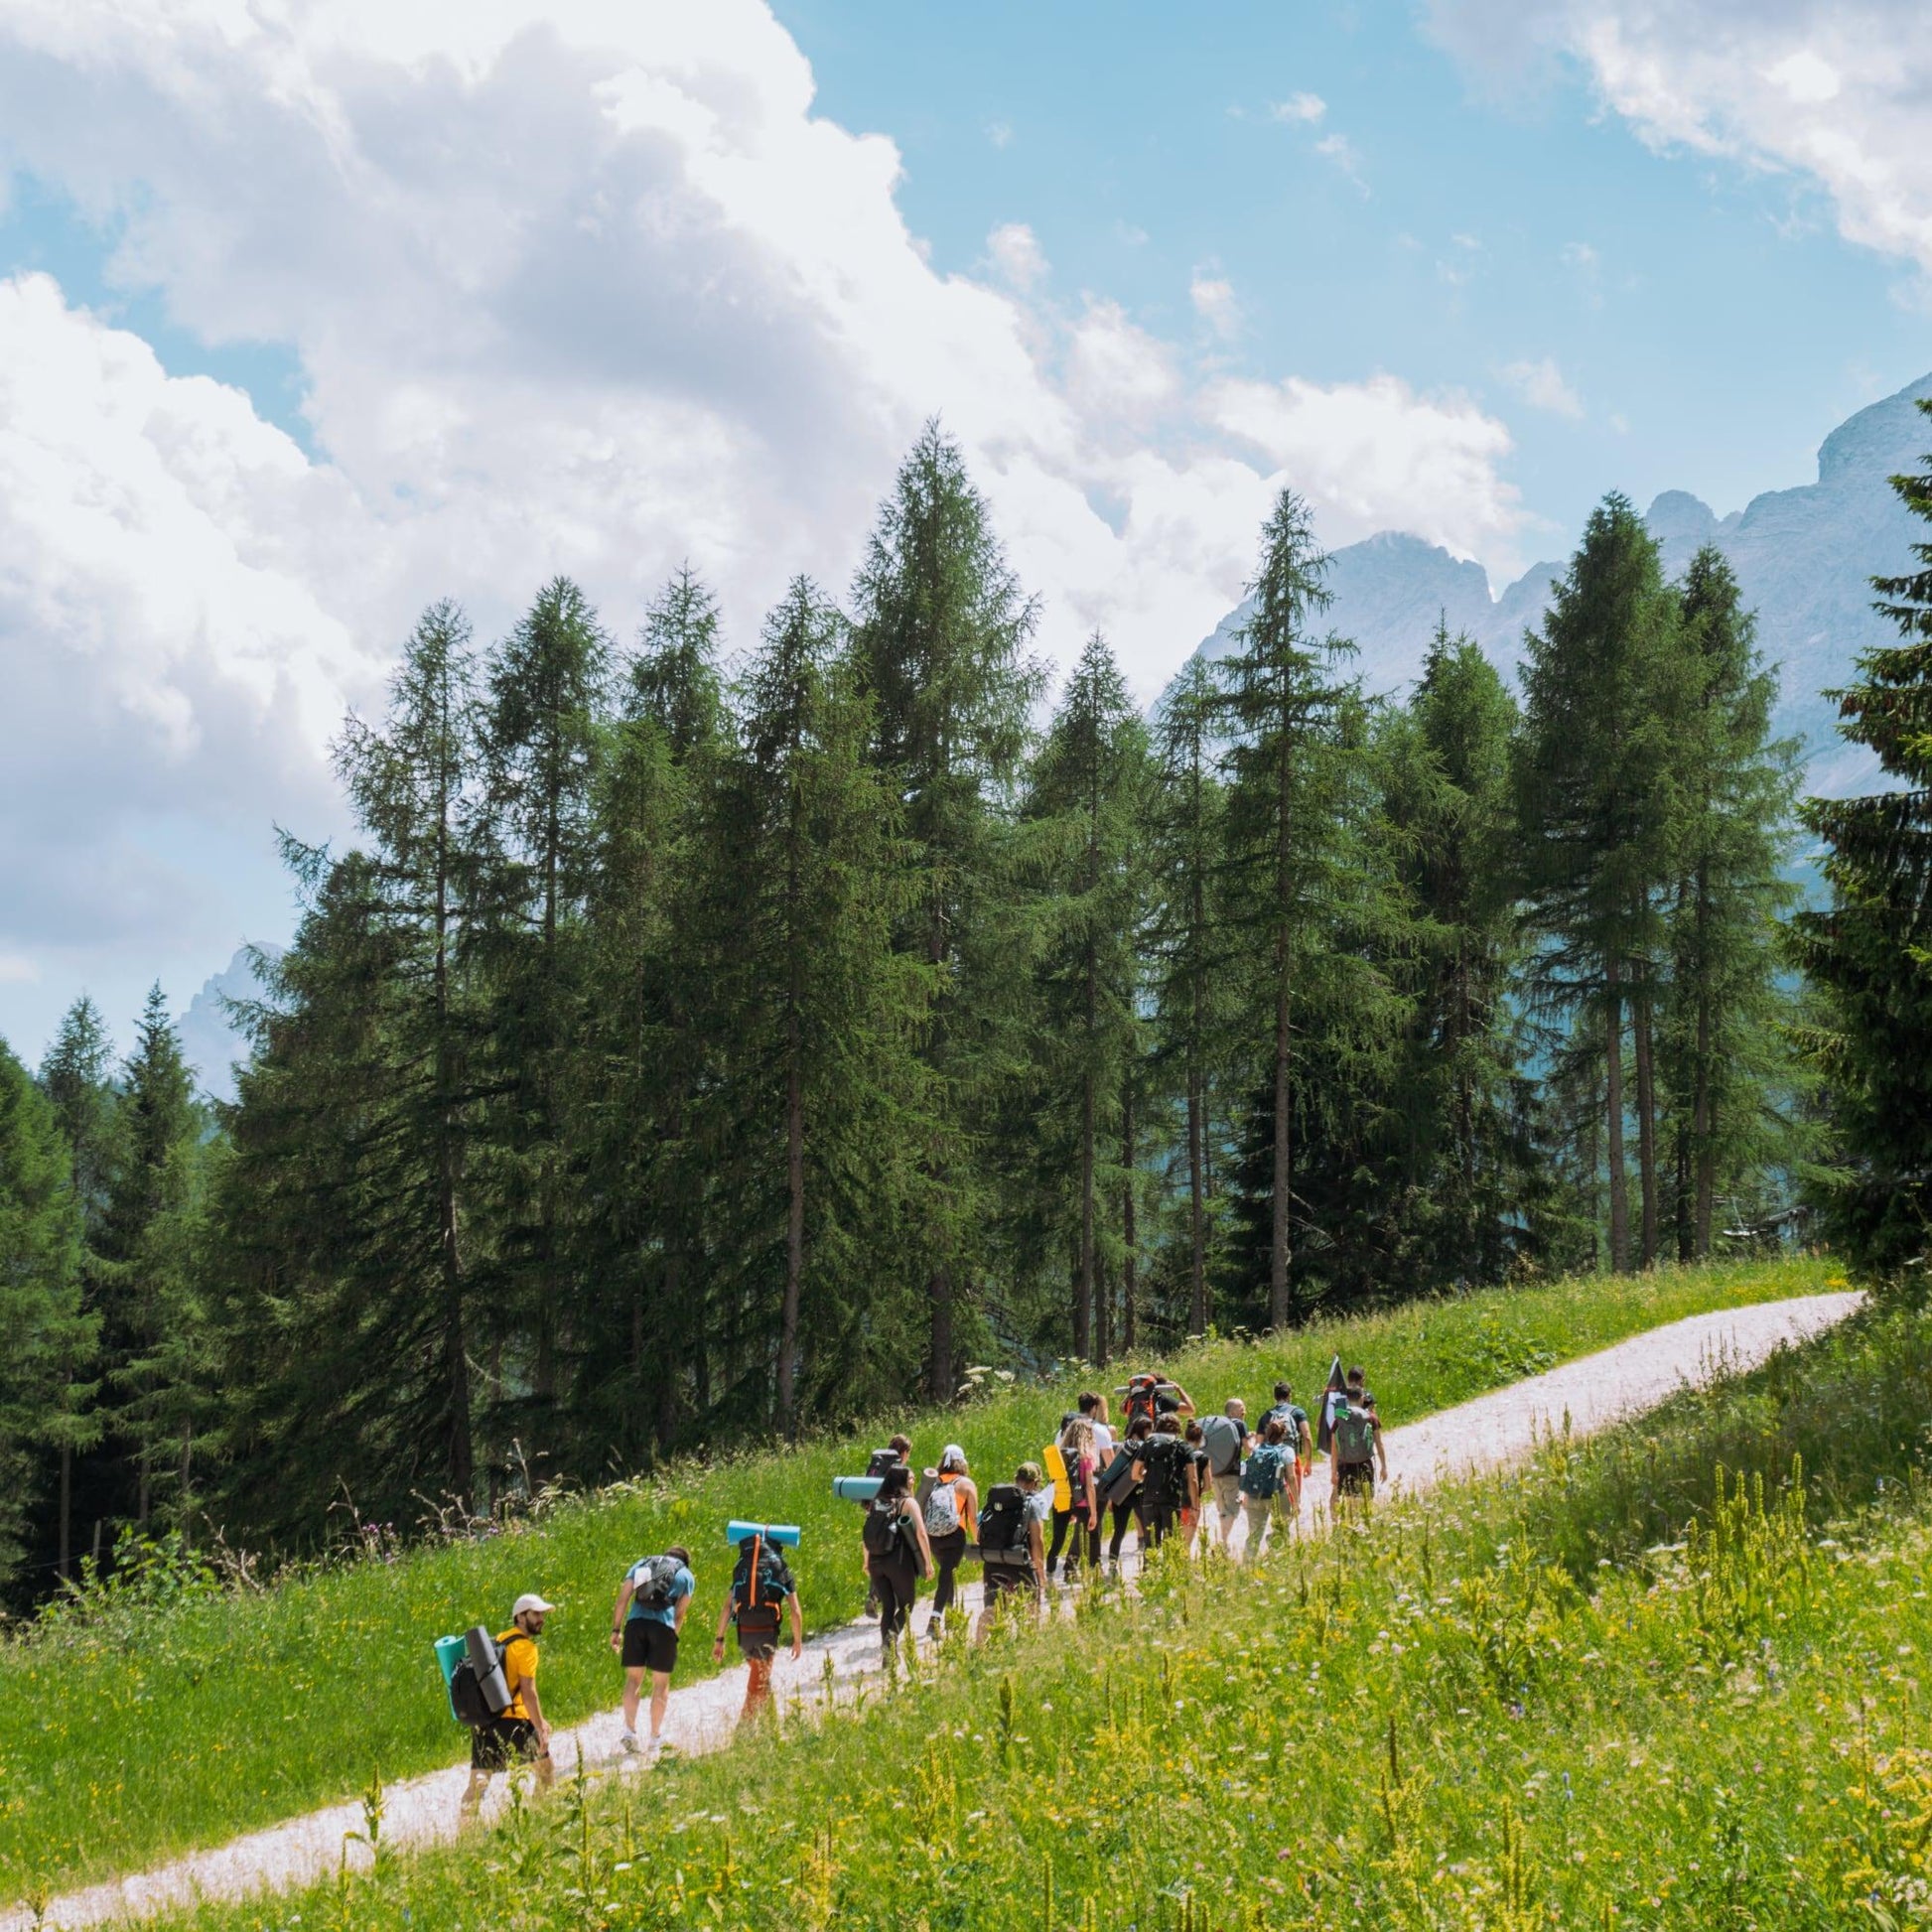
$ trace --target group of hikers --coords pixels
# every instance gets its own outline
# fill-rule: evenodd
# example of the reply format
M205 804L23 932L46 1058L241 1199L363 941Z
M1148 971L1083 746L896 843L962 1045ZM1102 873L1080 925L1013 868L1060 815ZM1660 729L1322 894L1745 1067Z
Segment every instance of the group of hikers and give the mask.
M1115 1428L1103 1393L1081 1393L1044 1452L981 1495L962 1446L950 1443L916 1480L910 1440L900 1434L872 1455L859 1544L887 1667L892 1669L924 1581L932 1580L925 1638L937 1641L957 1607L961 1565L976 1559L983 1567L981 1638L1004 1611L1045 1605L1050 1584L1121 1572L1130 1527L1140 1556L1176 1538L1188 1552L1210 1545L1251 1563L1274 1536L1295 1535L1316 1453L1328 1454L1331 1509L1366 1508L1388 1471L1381 1417L1362 1368L1335 1364L1312 1421L1286 1381L1275 1382L1272 1404L1253 1427L1239 1396L1203 1419L1185 1388L1157 1370L1128 1382L1121 1426ZM614 1599L610 1642L623 1669L621 1748L647 1757L658 1754L683 1625L697 1591L691 1552L677 1544L626 1569ZM772 1667L788 1623L791 1656L803 1655L805 1617L779 1542L758 1530L742 1539L717 1620L712 1653L721 1662L732 1631L749 1669L741 1726L769 1709ZM555 1604L525 1593L496 1641L506 1702L473 1724L472 1773L462 1806L474 1818L491 1773L531 1762L540 1787L551 1783L550 1730L536 1687L539 1636ZM646 1676L650 1679L647 1738L637 1733ZM1236 1553L1233 1530L1245 1521L1245 1539Z

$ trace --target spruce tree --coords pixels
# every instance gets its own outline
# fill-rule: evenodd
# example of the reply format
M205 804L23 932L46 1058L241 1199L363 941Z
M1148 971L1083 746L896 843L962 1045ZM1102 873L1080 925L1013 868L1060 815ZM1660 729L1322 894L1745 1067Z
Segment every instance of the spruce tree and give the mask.
M917 905L900 922L899 944L927 966L938 985L920 1053L935 1086L936 1123L924 1152L928 1389L939 1400L955 1393L958 1329L978 1238L990 1213L979 1142L998 1082L999 1029L990 1023L1012 954L1002 930L1013 797L1040 676L1026 654L1036 614L1008 564L957 446L930 422L904 462L882 508L855 587L857 656L874 718L874 759L903 803L902 827Z
M1790 1002L1778 979L1778 923L1794 895L1783 873L1789 856L1797 746L1768 736L1777 680L1753 647L1753 622L1723 553L1708 545L1694 557L1684 582L1679 636L1691 676L1690 703L1682 717L1678 876L1670 911L1670 989L1666 1007L1663 1064L1677 1254L1683 1262L1709 1258L1719 1191L1752 1188L1752 1177L1789 1161L1791 1129L1776 1103L1779 1087L1791 1083L1786 1039Z
M1349 646L1312 628L1332 600L1323 582L1328 560L1314 540L1310 506L1290 488L1284 488L1264 528L1260 570L1249 588L1253 609L1220 668L1229 735L1226 826L1230 910L1242 929L1257 1029L1264 1028L1269 1049L1255 1117L1266 1138L1267 1178L1251 1173L1252 1197L1267 1201L1267 1322L1278 1329L1291 1319L1294 1206L1293 1131L1299 1001L1311 1009L1327 995L1316 987L1340 963L1328 919L1348 868L1340 837L1348 821L1354 759L1343 729L1352 689L1336 679L1335 662Z
M1586 1031L1588 1056L1602 1068L1611 1267L1622 1273L1631 1266L1626 1158L1625 1042L1632 1048L1641 1199L1638 1258L1646 1267L1658 1257L1659 1213L1654 1029L1669 953L1668 902L1676 875L1682 724L1689 708L1688 654L1678 644L1678 602L1662 581L1656 546L1628 499L1612 493L1593 511L1566 575L1555 587L1543 630L1526 636L1524 721L1516 780L1521 882L1537 949L1527 982L1537 1014Z
M1844 737L1872 749L1894 787L1858 798L1808 800L1804 821L1828 846L1822 867L1831 891L1831 906L1801 913L1795 922L1797 955L1827 1005L1826 1018L1804 1035L1830 1104L1836 1156L1826 1198L1833 1236L1856 1265L1881 1277L1922 1261L1932 1249L1932 539L1912 546L1916 569L1870 580L1901 641L1860 654L1860 679L1838 695ZM1891 480L1910 511L1932 523L1932 455L1923 470Z
M1146 897L1145 836L1152 777L1147 732L1108 645L1096 632L1083 648L1035 763L1027 809L1044 879L1039 997L1032 1059L1044 1099L1035 1117L1036 1159L1069 1182L1073 1249L1072 1347L1079 1358L1107 1361L1112 1345L1109 1298L1101 1291L1106 1214L1133 1180L1123 1133L1140 1056L1140 947Z
M4 1043L0 1041L0 1313L7 1335L8 1370L0 1380L0 1588L11 1593L26 1581L32 1508L43 1495L54 1456L73 1443L69 1383L93 1345L94 1318L82 1311L79 1293L80 1217L71 1182L71 1160L51 1105Z

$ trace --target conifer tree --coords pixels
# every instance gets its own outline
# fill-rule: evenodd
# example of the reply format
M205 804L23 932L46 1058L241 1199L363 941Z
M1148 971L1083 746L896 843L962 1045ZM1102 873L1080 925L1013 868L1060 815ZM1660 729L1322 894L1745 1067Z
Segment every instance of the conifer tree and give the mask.
M1144 847L1152 775L1147 733L1106 640L1095 632L1082 651L1034 766L1028 809L1045 878L1045 918L1033 1062L1045 1097L1036 1119L1041 1165L1055 1165L1071 1183L1073 1234L1072 1346L1077 1357L1106 1361L1112 1344L1107 1297L1101 1292L1105 1213L1132 1179L1121 1133L1140 1054L1140 947L1145 901Z
M1882 1276L1921 1261L1932 1249L1932 539L1913 545L1914 570L1871 580L1901 641L1860 654L1860 680L1838 694L1845 737L1871 748L1895 787L1860 798L1808 800L1804 822L1828 844L1823 869L1833 894L1830 907L1801 913L1795 922L1798 957L1827 1002L1827 1017L1804 1036L1829 1098L1837 1154L1827 1198L1834 1235L1857 1266ZM1932 523L1932 456L1923 470L1892 479L1893 488L1912 512Z
M803 577L772 613L741 688L739 733L713 799L705 925L713 964L705 1017L719 1044L718 1076L703 1136L715 1159L714 1217L707 1246L727 1287L754 1383L740 1412L793 1435L806 1401L818 1415L898 1394L907 1337L896 1294L912 1156L922 1139L921 1072L913 1055L931 980L925 961L894 944L912 895L896 829L899 805L869 756L871 718L844 650L844 621Z
M978 1139L995 1086L997 1057L985 1023L1000 997L1010 949L1002 943L1002 870L1007 862L1014 787L1027 745L1029 713L1040 679L1026 650L1036 617L1009 566L956 445L929 423L896 478L871 540L855 589L857 654L874 718L874 758L903 802L902 826L918 903L901 922L900 944L930 968L939 988L926 1026L921 1057L935 1084L936 1124L924 1154L929 1391L942 1400L954 1394L959 1307L987 1211Z
M1315 543L1309 505L1285 487L1264 527L1261 567L1249 591L1254 607L1221 670L1224 711L1230 730L1226 831L1231 911L1244 931L1259 1026L1265 1026L1269 1046L1258 1117L1267 1137L1267 1321L1278 1328L1290 1320L1293 1250L1293 1117L1299 1000L1311 1006L1317 997L1303 975L1331 972L1340 959L1326 917L1347 868L1337 837L1347 820L1354 774L1342 724L1351 690L1335 680L1334 661L1348 646L1311 628L1332 600L1323 582L1328 560Z
M1667 900L1676 877L1682 721L1689 707L1687 656L1678 643L1678 603L1662 582L1656 545L1628 499L1612 493L1593 511L1567 574L1555 586L1542 632L1526 636L1524 724L1516 779L1522 885L1538 948L1528 979L1538 1013L1589 1030L1591 1055L1602 1065L1611 1266L1621 1273L1631 1266L1625 1140L1625 1042L1633 1051L1641 1202L1638 1259L1646 1267L1658 1257L1659 1202L1653 1028L1668 956Z
M1779 1087L1790 1084L1785 1033L1789 1002L1778 981L1778 922L1794 895L1783 874L1789 853L1797 746L1768 738L1777 677L1762 665L1734 576L1720 551L1707 545L1693 560L1683 586L1680 647L1689 657L1691 700L1681 718L1679 860L1670 923L1671 978L1666 1010L1664 1072L1678 1258L1687 1261L1707 1259L1712 1249L1715 1204L1721 1187L1740 1185L1788 1153L1791 1134L1775 1103Z
M496 1341L510 1349L512 1375L493 1390L502 1428L526 1436L525 1449L551 1453L558 1448L559 1354L582 1345L584 1323L571 1284L566 1074L587 999L584 914L595 871L597 770L610 677L610 646L579 587L561 577L546 586L489 662L482 747L487 805L479 880L480 965L486 978L492 1099L486 1129L488 1193L497 1228L488 1302Z
M40 1497L50 1465L49 1451L70 1443L69 1382L91 1348L95 1320L81 1310L79 1293L80 1219L71 1184L71 1162L52 1107L5 1044L0 1041L0 1314L7 1336L7 1373L0 1377L0 1587L12 1590L28 1560L31 1511Z

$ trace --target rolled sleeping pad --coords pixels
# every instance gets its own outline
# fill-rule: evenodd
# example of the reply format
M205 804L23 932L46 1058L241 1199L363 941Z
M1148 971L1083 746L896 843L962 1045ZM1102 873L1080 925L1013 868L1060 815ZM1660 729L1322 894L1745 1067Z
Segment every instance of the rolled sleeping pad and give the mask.
M468 1655L476 1674L486 1706L493 1713L500 1714L509 1708L511 1700L501 1664L501 1652L486 1625L471 1626L464 1639Z
M836 1498L843 1501L868 1503L875 1499L883 1483L883 1478L876 1476L835 1476L832 1481L832 1489Z
M797 1548L801 1539L801 1530L796 1526L759 1523L734 1519L728 1523L726 1531L728 1541L737 1544L755 1537L761 1537L764 1541L784 1547Z

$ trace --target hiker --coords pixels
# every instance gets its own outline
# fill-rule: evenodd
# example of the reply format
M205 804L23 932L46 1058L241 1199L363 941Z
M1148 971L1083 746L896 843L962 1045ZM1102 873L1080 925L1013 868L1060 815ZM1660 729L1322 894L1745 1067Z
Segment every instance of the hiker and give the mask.
M895 1664L899 1630L908 1628L919 1578L932 1572L932 1555L922 1516L912 1498L911 1469L901 1462L885 1471L880 1492L868 1506L862 1541L866 1569L880 1605L882 1651L888 1670Z
M943 1631L944 1618L955 1599L955 1573L970 1543L978 1541L978 1492L969 1472L965 1450L958 1445L946 1445L923 1505L924 1523L937 1574L926 1636L936 1639Z
M1032 1461L1020 1463L1012 1485L997 1485L990 1490L980 1516L980 1548L984 1571L983 1606L976 1633L983 1640L1006 1597L1030 1596L1036 1608L1044 1599L1047 1574L1040 1514L1035 1504L1044 1480L1039 1466Z
M1219 1544L1226 1547L1234 1525L1241 1515L1240 1477L1243 1457L1251 1440L1247 1427L1245 1403L1237 1397L1227 1399L1222 1416L1209 1417L1199 1426L1208 1460L1207 1473L1215 1506Z
M545 1618L557 1607L532 1591L516 1598L509 1628L495 1634L509 1703L472 1729L472 1765L469 1783L460 1805L460 1824L467 1826L476 1820L490 1776L497 1771L508 1772L517 1761L533 1764L539 1790L549 1790L555 1777L550 1748L551 1726L543 1714L535 1683L539 1660L536 1638L541 1635Z
M1193 1461L1180 1435L1177 1417L1170 1413L1159 1418L1152 1433L1140 1443L1137 1457L1142 1470L1140 1503L1138 1513L1143 1551L1159 1547L1174 1529L1182 1508L1196 1504Z
M1264 1426L1261 1440L1249 1452L1240 1471L1238 1485L1247 1524L1244 1561L1253 1562L1261 1556L1271 1525L1292 1536L1299 1525L1301 1483L1299 1462L1289 1437L1289 1426L1279 1414L1271 1414Z
M1274 1401L1263 1420L1263 1435L1267 1419L1279 1419L1284 1423L1287 1441L1298 1461L1301 1476L1306 1478L1312 1466L1313 1435L1307 1411L1295 1402L1292 1386L1287 1380L1280 1380L1274 1384Z
M1385 1483L1389 1475L1381 1423L1372 1395L1367 1391L1362 1369L1352 1367L1342 1402L1334 1410L1331 1446L1331 1507L1338 1507L1343 1498L1353 1499L1365 1510L1373 1499L1377 1468Z
M1062 1575L1069 1581L1081 1566L1083 1539L1087 1546L1087 1558L1096 1570L1099 1566L1099 1513L1094 1490L1095 1464L1092 1423L1077 1413L1064 1427L1057 1445L1065 1471L1066 1501L1061 1505L1056 1492L1052 1514L1053 1532L1046 1568L1049 1581L1054 1574L1070 1529L1072 1540Z
M1195 1404L1185 1390L1160 1369L1133 1376L1121 1392L1125 1398L1125 1416L1129 1423L1142 1415L1156 1423L1164 1414L1191 1418L1195 1413Z
M1141 1449L1154 1429L1151 1419L1144 1415L1129 1423L1125 1440L1117 1446L1113 1457L1097 1483L1097 1497L1111 1513L1111 1534L1107 1551L1108 1561L1118 1575L1128 1523L1138 1521L1144 1467L1139 1458Z
M1078 1413L1091 1424L1093 1431L1093 1451L1097 1469L1104 1468L1111 1457L1116 1439L1109 1422L1108 1411L1104 1394L1092 1391L1080 1394L1075 1402Z
M909 1467L912 1448L910 1439L901 1434L897 1434L890 1438L885 1450L874 1450L869 1460L866 1472L868 1476L883 1476L889 1468L897 1465ZM871 1617L880 1613L880 1604L877 1590L869 1585L863 1615ZM870 1509L870 1503L861 1503L857 1506L864 1512Z
M714 1645L714 1660L724 1662L726 1633L735 1623L740 1651L748 1666L746 1696L738 1724L742 1729L769 1707L771 1675L779 1636L782 1603L788 1610L791 1627L791 1657L795 1662L802 1657L804 1644L802 1611L794 1583L781 1549L759 1535L741 1540L737 1566L722 1605Z
M1182 1544L1190 1556L1194 1553L1205 1501L1211 1494L1209 1471L1210 1458L1204 1447L1202 1424L1196 1420L1188 1420L1183 1435L1193 1479L1189 1486L1190 1500L1182 1505L1178 1513Z
M619 1652L624 1669L622 1749L634 1753L640 1748L635 1725L645 1670L651 1674L649 1754L654 1755L661 1749L661 1733L682 1625L696 1587L689 1552L676 1544L659 1556L641 1559L624 1574L614 1605L611 1644Z

